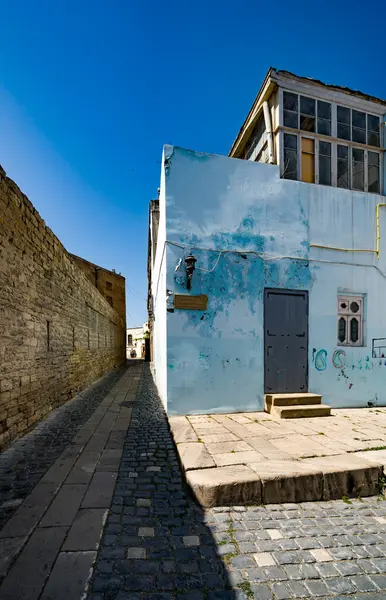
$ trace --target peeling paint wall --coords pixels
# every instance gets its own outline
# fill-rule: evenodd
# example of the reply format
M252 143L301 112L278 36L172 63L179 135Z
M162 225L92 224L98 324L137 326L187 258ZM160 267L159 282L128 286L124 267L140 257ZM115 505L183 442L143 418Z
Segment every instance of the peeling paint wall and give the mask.
M167 145L164 155L160 202L160 232L153 281L158 342L155 349L156 380L169 413L176 414L234 411L262 410L264 394L264 348L263 303L265 287L308 290L310 311L309 338L309 390L323 394L324 400L334 406L363 406L370 402L386 404L386 365L371 357L372 338L386 336L386 317L382 308L386 290L386 245L379 261L372 253L350 253L310 248L310 243L372 249L375 245L375 208L381 196L279 179L279 167L224 157L197 153ZM337 368L332 361L337 341L337 294L348 293L365 294L365 347L345 349L344 366ZM192 251L197 260L190 293L208 295L207 311L172 310L174 293L187 293L184 258ZM381 228L386 238L386 211L381 217ZM155 296L155 280L164 280ZM161 330L165 332L167 342L163 345Z

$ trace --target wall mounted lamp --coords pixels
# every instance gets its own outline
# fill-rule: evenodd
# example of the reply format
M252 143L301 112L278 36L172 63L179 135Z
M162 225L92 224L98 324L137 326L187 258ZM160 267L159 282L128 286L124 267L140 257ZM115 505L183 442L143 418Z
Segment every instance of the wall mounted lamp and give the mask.
M198 260L191 254L185 258L186 267L187 281L187 289L190 290L191 288L191 282L193 273L195 269L195 264Z

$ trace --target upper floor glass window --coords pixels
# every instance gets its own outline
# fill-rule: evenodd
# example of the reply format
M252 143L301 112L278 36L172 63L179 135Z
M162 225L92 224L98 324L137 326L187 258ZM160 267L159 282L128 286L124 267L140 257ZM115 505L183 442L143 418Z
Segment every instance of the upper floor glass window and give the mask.
M352 141L358 143L380 147L380 118L377 116L368 114L364 112L344 107L337 105L337 137L341 139Z
M382 152L375 150L381 146L381 118L363 111L283 90L283 127L298 131L283 131L281 174L284 178L300 180L306 182L376 193L380 193ZM336 138L328 141L325 136Z
M333 135L332 130L332 103L297 94L292 92L283 91L283 124L287 127L329 136ZM336 138L371 146L380 147L380 117L343 106L336 105Z

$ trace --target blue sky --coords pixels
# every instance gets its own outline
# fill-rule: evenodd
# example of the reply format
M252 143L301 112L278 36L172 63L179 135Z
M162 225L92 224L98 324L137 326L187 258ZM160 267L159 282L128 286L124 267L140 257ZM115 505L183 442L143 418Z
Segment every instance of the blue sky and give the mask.
M226 154L244 119L269 66L351 87L386 99L382 37L386 13L386 4L380 1L370 6L358 1L323 1L261 2L249 0L170 0L164 3L157 0L18 0L1 2L2 23L0 43L0 163L27 195L68 250L107 268L114 268L127 278L128 326L140 325L146 318L146 266L148 203L158 192L162 144L169 143L205 152Z

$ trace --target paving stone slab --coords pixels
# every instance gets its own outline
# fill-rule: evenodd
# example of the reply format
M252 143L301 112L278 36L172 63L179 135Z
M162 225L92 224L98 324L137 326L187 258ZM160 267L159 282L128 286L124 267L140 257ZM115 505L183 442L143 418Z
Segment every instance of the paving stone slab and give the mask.
M187 481L196 497L202 506L208 507L230 505L238 505L252 502L257 504L261 502L261 483L252 469L243 465L223 467L188 471L186 475Z
M63 483L73 467L79 455L77 454L71 457L65 455L61 455L47 472L41 480L42 483L52 482L55 483Z
M198 437L193 428L186 417L176 416L178 417L170 417L169 422L174 440L176 443L187 442L194 442L198 441Z
M26 537L16 537L12 538L0 538L0 577L4 576L8 570L11 564L14 559L19 553L22 548L26 542L28 538Z
M59 555L41 596L41 600L81 600L89 579L91 575L91 568L96 556L96 552L62 552Z
M43 587L51 568L55 561L68 529L63 527L52 527L54 528L36 529L20 555L17 559L0 587L0 596L1 600L37 600L40 596Z
M194 469L202 469L216 466L215 462L203 443L197 442L190 442L188 443L178 443L177 448L184 470L187 471Z
M305 459L303 462L313 468L321 469L323 476L323 500L330 500L342 498L342 496L355 497L369 496L374 495L378 492L379 480L383 473L383 467L380 465L376 465L360 457L356 456L356 452L347 454L322 457L317 457L309 459Z
M86 491L87 487L85 484L64 484L61 488L51 505L40 522L40 527L46 527L69 526L71 525L79 508Z
M120 464L122 455L122 449L105 449L102 454L100 458L99 462L96 468L97 471L107 471L118 472Z
M93 477L82 503L82 508L109 508L111 503L116 481L116 474L111 472L96 472Z
M79 510L69 531L68 535L62 548L63 551L88 551L97 550L107 515L107 509L90 508Z
M66 484L88 484L90 481L98 463L100 457L100 453L89 453L85 451L80 454L78 459L71 470L66 480Z
M261 480L262 486L262 499L263 503L272 504L287 502L299 502L321 500L323 489L323 478L321 469L310 465L306 465L301 461L288 460L278 461L270 461L266 459L257 463L248 464L249 466Z
M379 451L373 450L374 451L369 450L371 451L360 452L356 452L355 455L367 461L374 463L378 465L382 465L385 471L386 471L386 450L377 450Z
M60 487L58 483L42 483L37 485L31 493L17 510L0 532L0 538L19 537L29 535L40 520Z

